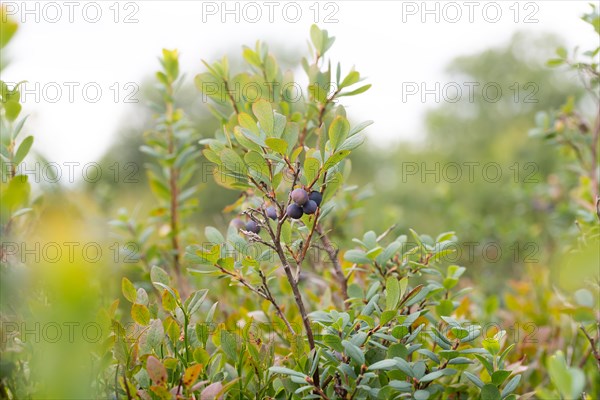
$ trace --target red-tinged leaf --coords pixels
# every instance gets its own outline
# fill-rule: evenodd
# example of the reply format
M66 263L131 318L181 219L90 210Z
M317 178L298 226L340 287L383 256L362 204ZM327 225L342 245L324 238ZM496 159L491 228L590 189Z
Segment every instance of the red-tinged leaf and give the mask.
M201 393L201 395L200 400L208 400L221 399L224 397L219 393L223 390L223 385L219 382L215 382L205 388Z
M157 358L153 356L148 356L146 363L146 369L148 374L151 379L156 385L163 386L166 384L167 378L167 372L164 366Z

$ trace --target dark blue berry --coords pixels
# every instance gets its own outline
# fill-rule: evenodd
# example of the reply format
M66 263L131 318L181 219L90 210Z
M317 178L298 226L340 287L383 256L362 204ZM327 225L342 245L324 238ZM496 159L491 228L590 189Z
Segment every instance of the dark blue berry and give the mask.
M322 195L320 192L316 191L312 191L309 195L309 199L313 201L318 205L316 206L320 206L322 199Z
M317 203L315 201L311 200L309 200L303 207L303 212L310 215L315 213L318 207Z
M271 206L266 209L266 211L267 217L273 220L276 220L277 218L277 212L275 207Z
M291 197L294 202L298 205L301 206L305 204L309 199L308 194L305 190L301 188L296 188L298 189L294 189L291 193Z
M257 234L259 233L261 228L258 225L255 221L248 221L245 226L245 230Z
M287 215L292 218L294 219L298 219L302 217L303 213L302 207L296 204L290 204L287 208Z

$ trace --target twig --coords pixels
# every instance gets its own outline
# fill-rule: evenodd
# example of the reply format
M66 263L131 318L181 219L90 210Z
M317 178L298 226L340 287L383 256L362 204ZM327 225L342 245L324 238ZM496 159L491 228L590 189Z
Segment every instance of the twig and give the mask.
M227 270L218 264L213 265L223 273L229 276L247 288L261 297L269 301L274 307L276 311L279 316L284 322L292 334L295 334L295 332L282 310L276 301L269 288L266 281L266 278L261 270L259 270L259 274L261 277L263 284L262 288L258 288L248 282L245 278L238 274Z
M600 210L599 206L600 202L600 192L597 169L598 169L598 147L600 140L600 110L596 117L591 147L592 159L592 164L590 170L590 176L592 187L592 191L596 204L596 209L599 220L600 218Z
M132 397L130 392L128 383L126 375L126 370L124 367L123 372L123 374L124 384L126 392L127 398L128 400L132 400Z
M318 233L329 258L333 265L334 273L339 284L344 304L347 310L350 305L345 301L349 299L348 292L347 283L347 279L344 275L341 265L338 258L338 251L332 244L329 238L320 225L316 223L316 229Z
M178 206L178 200L179 190L177 184L179 170L173 164L169 169L170 215L171 241L171 245L173 252L173 265L177 278L179 284L179 288L184 296L187 294L187 286L182 275L180 262L181 252L179 241ZM173 129L173 116L174 112L172 100L166 101L166 131L168 146L168 151L169 155L173 155L176 151L175 144L175 139ZM173 88L170 83L167 87L168 98L173 99Z
M267 282L266 277L262 271L263 270L258 270L259 274L263 283L263 289L266 297L272 304L275 308L278 314L282 319L286 325L286 326L292 335L296 335L295 331L279 306L271 292Z
M596 345L597 339L592 338L588 333L583 325L580 325L580 329L589 342L591 346L591 351L593 354L597 364L599 371L600 369L600 353ZM600 326L600 323L597 324Z

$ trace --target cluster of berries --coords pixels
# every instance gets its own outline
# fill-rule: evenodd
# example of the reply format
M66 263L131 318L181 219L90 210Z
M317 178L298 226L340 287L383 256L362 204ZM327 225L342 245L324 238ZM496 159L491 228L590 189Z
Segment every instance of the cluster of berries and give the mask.
M322 194L317 191L313 191L309 194L303 188L296 188L291 193L291 198L293 203L289 205L286 211L288 216L294 219L300 219L304 214L311 215L315 213L320 205L322 200Z
M302 188L296 188L291 193L291 198L293 203L288 206L286 212L289 217L295 219L300 219L304 214L311 215L315 213L320 205L322 200L322 194L317 191L312 191L310 194ZM236 227L257 234L260 232L261 228L256 222L251 220L245 223L237 217L233 222ZM266 210L267 217L273 220L277 220L277 209L273 206L269 206Z

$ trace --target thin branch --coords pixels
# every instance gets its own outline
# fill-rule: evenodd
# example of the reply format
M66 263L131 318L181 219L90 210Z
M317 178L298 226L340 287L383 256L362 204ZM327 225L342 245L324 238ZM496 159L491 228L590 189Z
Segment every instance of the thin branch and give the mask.
M594 128L594 129L591 147L592 159L592 163L590 171L590 176L592 187L592 192L594 195L594 200L596 204L597 213L600 220L600 210L597 205L600 203L600 192L598 176L598 146L600 143L600 109L597 115Z
M598 349L596 344L598 339L595 339L590 336L583 325L580 325L580 329L589 342L591 346L591 351L593 354L597 364L599 371L600 369L600 353ZM600 326L600 323L597 324Z
M338 251L332 244L329 238L318 223L314 225L316 225L316 229L320 237L320 239L329 258L332 263L335 277L340 285L340 288L344 305L347 310L349 306L347 302L349 297L348 292L347 278L345 276L338 257Z
M264 285L258 288L251 284L242 276L235 272L229 271L218 264L214 264L215 267L220 270L223 274L227 275L261 297L269 301L274 307L276 311L279 316L284 322L292 334L296 334L290 323L283 312L273 296L266 282L266 278L261 270L259 270L259 274L261 277L263 284Z
M178 207L178 203L179 189L177 183L179 171L173 164L169 169L170 214L171 244L173 255L173 265L182 294L186 296L187 288L181 270L181 250L179 240ZM173 129L173 117L174 113L173 100L167 100L166 105L166 131L168 146L168 154L172 155L176 152L175 139ZM173 98L173 88L170 83L166 88L169 99Z
M126 392L127 398L128 400L132 400L133 399L130 392L128 383L126 375L126 368L123 368L123 374L124 384Z
M281 319L283 320L286 326L292 335L296 335L296 333L292 326L285 316L279 305L277 303L269 288L266 277L262 271L263 270L258 270L259 274L263 283L262 287L264 291L266 298L272 303Z

